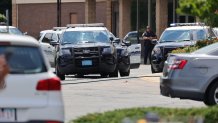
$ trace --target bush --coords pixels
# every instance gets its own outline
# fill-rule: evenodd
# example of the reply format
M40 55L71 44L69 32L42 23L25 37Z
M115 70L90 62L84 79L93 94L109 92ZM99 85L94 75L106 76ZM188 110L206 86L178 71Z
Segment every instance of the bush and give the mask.
M2 14L0 14L0 22L6 22L7 21L6 17Z
M218 107L199 108L185 109L162 108L161 108L152 107L150 108L139 108L127 109L111 111L103 113L89 114L85 116L79 118L75 120L70 121L70 123L126 123L123 121L130 121L127 123L135 123L140 119L145 119L147 113L150 112L157 114L161 122L178 122L191 123L195 123L199 120L204 120L204 123L214 123L218 121Z
M216 39L211 39L213 40L209 40L197 41L197 43L193 46L188 46L183 48L179 48L175 50L172 51L172 53L190 53L196 50L211 44L218 42L218 40Z

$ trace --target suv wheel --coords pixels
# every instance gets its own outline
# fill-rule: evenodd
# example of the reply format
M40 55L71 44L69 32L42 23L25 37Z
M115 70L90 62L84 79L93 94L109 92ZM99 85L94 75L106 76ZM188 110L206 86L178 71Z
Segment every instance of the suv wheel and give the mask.
M120 76L122 77L129 76L130 72L130 68L127 72L120 72Z
M118 68L116 67L115 71L111 73L109 73L109 77L118 77Z
M215 105L218 104L218 82L214 83L216 84L212 84L214 85L210 87L207 95L207 99L204 100L204 103L209 106Z
M107 78L108 76L108 74L106 73L102 73L100 74L102 78Z
M56 71L56 75L62 80L65 80L65 75L60 73L58 69L57 64L55 70Z

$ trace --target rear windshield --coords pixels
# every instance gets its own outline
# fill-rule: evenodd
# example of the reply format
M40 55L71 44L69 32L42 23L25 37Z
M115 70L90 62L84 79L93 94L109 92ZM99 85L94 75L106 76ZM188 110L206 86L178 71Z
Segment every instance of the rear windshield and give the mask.
M8 63L10 67L10 73L13 74L30 74L46 72L47 71L45 65L43 61L44 61L41 53L40 49L36 47L32 47L16 46L0 46L0 54L6 54L7 51L8 55Z
M214 44L209 45L199 49L192 53L195 54L209 54L217 50L218 44L218 43L214 43Z

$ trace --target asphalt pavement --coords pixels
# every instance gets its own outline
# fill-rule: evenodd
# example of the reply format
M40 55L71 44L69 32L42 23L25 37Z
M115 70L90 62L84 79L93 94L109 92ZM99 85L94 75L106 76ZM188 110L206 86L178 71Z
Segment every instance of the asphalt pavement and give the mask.
M170 107L181 108L202 107L206 106L201 102L194 101L190 100L181 100L177 98L171 99L173 98L165 97L160 95L159 82L159 76L162 74L151 74L150 69L150 65L141 65L139 69L131 70L131 76L122 78L121 77L115 78L100 78L100 75L89 75L82 78L75 78L75 76L67 76L66 80L62 82L63 97L65 105L65 110L66 122L72 119L74 119L89 113L110 111L115 109L119 109L137 107Z

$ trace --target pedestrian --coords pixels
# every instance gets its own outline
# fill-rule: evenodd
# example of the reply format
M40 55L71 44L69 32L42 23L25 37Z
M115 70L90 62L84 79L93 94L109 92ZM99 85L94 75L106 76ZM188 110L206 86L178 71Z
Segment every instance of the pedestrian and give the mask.
M5 81L4 80L7 75L9 72L9 68L6 61L4 56L0 56L0 89L3 89L5 86Z
M151 61L150 56L151 58L151 53L154 47L154 44L152 42L153 39L157 39L157 38L156 34L152 31L150 26L147 26L145 31L142 35L142 36L144 43L144 64L147 64L147 59L149 58Z

